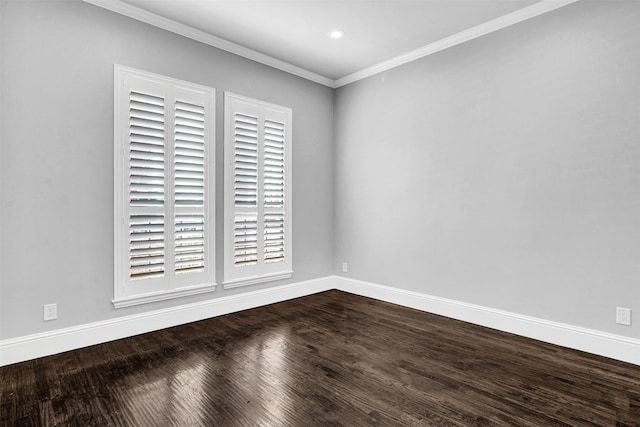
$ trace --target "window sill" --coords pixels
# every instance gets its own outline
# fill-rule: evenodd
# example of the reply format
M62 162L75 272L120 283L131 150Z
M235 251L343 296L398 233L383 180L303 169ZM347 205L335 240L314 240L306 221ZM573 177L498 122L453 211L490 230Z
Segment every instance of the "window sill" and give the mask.
M199 285L173 290L150 293L151 294L138 295L120 298L112 300L112 303L116 309L126 307L145 304L160 301L205 293L215 291L217 285L215 284L207 284Z
M291 278L293 274L293 271L287 271L285 272L281 272L249 277L238 279L234 279L223 282L223 286L224 290L229 289L261 283Z

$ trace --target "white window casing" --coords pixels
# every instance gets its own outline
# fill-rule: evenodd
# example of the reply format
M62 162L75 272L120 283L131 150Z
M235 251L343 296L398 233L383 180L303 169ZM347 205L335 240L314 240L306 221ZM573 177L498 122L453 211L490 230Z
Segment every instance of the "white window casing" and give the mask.
M214 189L215 90L210 88L126 67L115 64L114 69L114 124L115 128L114 169L114 306L122 307L215 290Z
M292 232L291 175L292 109L225 92L225 126L224 130L225 150L224 221L224 289L292 277Z

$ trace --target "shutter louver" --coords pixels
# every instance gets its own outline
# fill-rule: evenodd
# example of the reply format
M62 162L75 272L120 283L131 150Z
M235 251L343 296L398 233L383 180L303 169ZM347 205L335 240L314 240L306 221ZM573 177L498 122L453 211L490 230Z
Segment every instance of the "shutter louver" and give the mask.
M234 119L234 207L242 209L248 209L248 213L239 213L235 216L234 225L234 264L238 267L248 266L257 264L258 258L258 218L257 214L258 192L258 143L259 139L258 118L245 114L235 113Z
M285 194L284 184L285 180L285 124L270 120L265 120L264 125L264 206L265 210L264 219L264 246L263 251L265 263L283 262L285 255L285 216L283 211Z
M234 119L234 206L257 207L258 175L258 118L236 113Z
M175 105L175 200L176 206L203 206L204 196L204 160L205 138L205 126L204 107L178 101Z
M284 143L284 124L266 120L264 130L264 202L266 207L282 207L284 203Z
M148 206L164 204L164 131L165 127L164 116L164 98L148 95L133 91L130 94L129 123L130 184L129 189L131 206Z
M264 215L264 258L266 263L271 263L284 261L285 253L285 230L284 225L285 217L284 213L272 213Z
M177 274L200 272L204 271L205 265L205 226L205 211L204 207L205 191L205 107L182 101L175 101L174 158L174 192L175 208L174 251L174 269Z
M164 140L165 134L164 101L162 97L131 91L129 95L129 263L129 275L132 280L160 277L164 275L165 267L164 246L164 169L165 151Z
M235 216L234 227L234 262L235 266L247 266L257 264L258 258L258 231L257 216L254 214L239 214Z
M130 258L130 275L133 280L163 276L164 272L164 215L131 215L129 228L130 232L129 250Z
M176 273L203 272L205 265L205 228L204 215L176 215L175 224L175 269Z

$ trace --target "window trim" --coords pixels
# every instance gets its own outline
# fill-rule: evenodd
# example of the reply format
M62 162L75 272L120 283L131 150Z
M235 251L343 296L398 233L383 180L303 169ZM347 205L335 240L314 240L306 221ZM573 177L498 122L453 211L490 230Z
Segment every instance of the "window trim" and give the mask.
M223 231L224 235L223 258L224 271L222 284L224 289L229 289L290 278L293 276L293 268L292 233L293 229L292 208L292 134L292 109L287 107L270 103L225 91L224 96L224 224ZM282 270L268 272L260 274L252 274L242 277L233 277L234 262L233 229L235 209L234 204L234 143L233 134L234 130L233 117L234 110L232 106L234 101L248 103L257 108L275 110L286 116L285 123L284 193L285 237L285 258ZM261 207L257 207L258 213Z
M217 284L215 280L215 251L216 247L215 232L216 217L215 212L215 89L208 87L136 69L118 64L114 64L114 250L114 284L112 304L116 308L120 308L215 291ZM129 76L143 79L163 85L170 85L175 89L201 91L207 105L205 120L208 127L205 142L207 149L205 155L205 166L209 166L209 172L205 167L205 191L208 195L203 206L208 225L205 229L207 270L204 283L176 287L181 282L172 278L164 280L165 288L136 294L130 292L128 282L126 278L129 270L124 254L129 248L124 234L129 224L124 214L128 203L127 158L128 139L126 135L126 123L122 107L124 92L123 87L125 80ZM170 206L165 209L174 209L174 201L170 199ZM173 171L169 170L165 176L173 177ZM165 161L165 165L174 162L172 158ZM164 254L173 254L172 249ZM167 287L170 282L174 287ZM171 118L171 128L173 125L173 118Z

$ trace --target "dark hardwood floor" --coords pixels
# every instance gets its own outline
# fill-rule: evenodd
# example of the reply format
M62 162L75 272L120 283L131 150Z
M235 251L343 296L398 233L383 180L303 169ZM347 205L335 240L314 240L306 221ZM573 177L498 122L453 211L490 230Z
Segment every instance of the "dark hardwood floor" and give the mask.
M640 367L337 291L327 292L1 368L0 425L7 426L403 426L496 425L523 426L588 425L607 426L640 425Z

